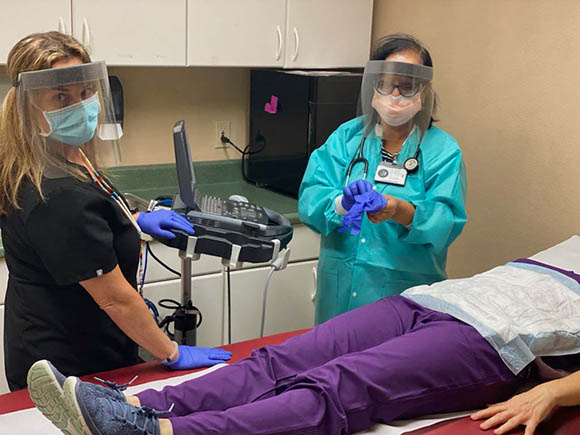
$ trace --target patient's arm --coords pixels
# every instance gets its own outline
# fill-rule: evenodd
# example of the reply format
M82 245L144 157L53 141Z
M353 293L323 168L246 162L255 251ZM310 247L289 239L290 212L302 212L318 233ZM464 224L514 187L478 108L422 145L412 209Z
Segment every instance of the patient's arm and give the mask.
M550 412L556 406L569 406L580 405L580 370L563 378L541 384L523 393L516 395L507 401L489 406L488 408L475 413L470 417L475 420L486 419L480 426L483 431L500 424L502 425L494 430L494 434L503 434L520 425L526 425L525 435L532 435L538 425Z

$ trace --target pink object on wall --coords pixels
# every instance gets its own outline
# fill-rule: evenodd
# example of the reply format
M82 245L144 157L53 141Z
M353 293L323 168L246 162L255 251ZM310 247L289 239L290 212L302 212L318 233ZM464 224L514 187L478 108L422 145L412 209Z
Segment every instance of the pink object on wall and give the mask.
M278 103L278 97L272 95L270 100L271 101L266 103L264 107L264 111L271 114L275 114L277 113Z

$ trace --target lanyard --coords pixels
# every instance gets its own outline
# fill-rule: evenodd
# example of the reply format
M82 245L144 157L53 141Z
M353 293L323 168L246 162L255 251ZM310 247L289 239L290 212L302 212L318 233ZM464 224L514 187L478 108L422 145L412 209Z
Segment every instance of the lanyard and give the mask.
M110 196L113 201L118 204L122 211L130 221L137 230L139 234L140 238L142 238L142 232L134 217L123 200L104 178L98 173L81 149L81 155L84 161L87 166L88 171L92 179L106 194Z
M145 270L146 256L144 252L146 248L143 237L143 233L135 218L123 200L102 175L100 175L93 166L82 150L79 151L87 167L89 173L92 179L120 208L123 213L129 220L136 229L139 235L140 240L139 261L137 280L140 294L142 295L143 279Z

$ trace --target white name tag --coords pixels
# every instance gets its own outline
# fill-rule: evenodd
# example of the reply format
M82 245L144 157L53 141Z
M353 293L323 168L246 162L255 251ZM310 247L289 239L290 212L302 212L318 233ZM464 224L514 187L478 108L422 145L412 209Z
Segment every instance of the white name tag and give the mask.
M406 181L407 174L407 170L402 166L389 163L385 162L381 162L378 166L375 175L374 181L382 183L389 184L404 186Z

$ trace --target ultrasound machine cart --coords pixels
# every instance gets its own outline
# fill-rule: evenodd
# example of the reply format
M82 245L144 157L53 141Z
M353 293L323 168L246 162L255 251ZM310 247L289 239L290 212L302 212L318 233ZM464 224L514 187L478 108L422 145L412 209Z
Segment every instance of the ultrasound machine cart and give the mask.
M184 120L174 124L173 135L179 190L173 201L172 209L193 224L195 235L191 236L179 231L172 231L177 236L171 240L159 239L163 243L178 250L181 261L181 306L176 309L174 339L179 344L195 345L198 309L193 306L191 295L192 279L192 261L198 260L202 254L220 257L223 265L233 269L238 269L242 267L243 262L275 264L276 271L285 268L287 264L290 251L287 246L293 236L293 230L289 221L283 216L269 209L250 203L228 200L201 195L196 188L196 182Z

